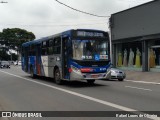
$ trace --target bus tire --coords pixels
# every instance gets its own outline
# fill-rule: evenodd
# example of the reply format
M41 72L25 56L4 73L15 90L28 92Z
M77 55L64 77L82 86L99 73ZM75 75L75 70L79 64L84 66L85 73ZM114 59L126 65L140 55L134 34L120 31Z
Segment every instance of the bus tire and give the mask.
M33 71L33 67L31 67L30 70L30 74L33 79L35 78L35 75Z
M87 83L90 84L94 84L95 80L87 80Z
M119 78L118 81L123 81L124 79L123 78Z
M61 83L62 85L62 81L60 77L60 72L58 68L56 68L54 72L54 77L55 83L60 85Z

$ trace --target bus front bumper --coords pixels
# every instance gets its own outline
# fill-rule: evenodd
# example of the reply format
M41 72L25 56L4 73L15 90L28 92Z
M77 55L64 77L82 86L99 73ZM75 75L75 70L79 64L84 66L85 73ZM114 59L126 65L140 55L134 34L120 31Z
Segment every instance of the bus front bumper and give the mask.
M111 71L110 70L105 73L81 73L73 71L70 73L70 79L71 81L75 81L78 80L76 81L83 80L90 80L105 79L110 79L111 77Z

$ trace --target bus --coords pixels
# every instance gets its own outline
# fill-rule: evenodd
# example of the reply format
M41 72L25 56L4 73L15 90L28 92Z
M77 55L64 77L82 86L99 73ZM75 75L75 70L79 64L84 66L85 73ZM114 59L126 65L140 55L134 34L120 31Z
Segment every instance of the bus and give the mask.
M56 83L61 85L63 81L77 81L75 80L81 81L85 81L91 84L95 82L95 80L108 79L110 79L111 75L111 71L110 70L111 66L110 57L110 45L109 36L108 32L100 31L102 30L82 29L78 29L74 30L71 30L65 31L61 33L50 36L35 40L30 41L22 44L22 70L30 74L33 78L37 76L41 76L53 78Z

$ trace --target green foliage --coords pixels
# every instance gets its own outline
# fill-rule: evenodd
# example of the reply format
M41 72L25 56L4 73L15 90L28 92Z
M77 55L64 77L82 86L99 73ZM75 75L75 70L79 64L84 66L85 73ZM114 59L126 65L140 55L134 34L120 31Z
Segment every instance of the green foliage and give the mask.
M5 60L10 61L11 60L11 56L12 58L12 60L15 61L18 59L18 55L17 55L14 53L12 53L12 55L13 56L7 54L5 50L0 50L0 60Z
M0 32L0 39L1 41L2 33L2 32Z
M6 52L7 51L2 50L1 52L0 50L0 60L9 60L10 57L9 56Z
M35 39L35 35L31 32L29 32L23 29L17 28L11 28L13 29L8 28L7 29L3 29L3 30L0 36L1 36L1 40L2 44L6 44L4 45L11 47L13 49L20 48L20 47L22 44L22 43Z
M0 50L0 59L6 60L10 60L10 55L7 54L7 50L8 52L10 48L11 49L21 52L21 45L25 42L35 39L35 35L31 32L29 32L23 29L17 28L6 28L8 29L3 29L2 33L1 31L0 34L0 45L5 45L5 48L4 46L3 50ZM13 60L17 60L18 56L14 54L12 54L12 56ZM1 48L0 48L1 49L3 49Z
M14 61L18 60L18 55L17 55L14 53L12 53L12 60Z

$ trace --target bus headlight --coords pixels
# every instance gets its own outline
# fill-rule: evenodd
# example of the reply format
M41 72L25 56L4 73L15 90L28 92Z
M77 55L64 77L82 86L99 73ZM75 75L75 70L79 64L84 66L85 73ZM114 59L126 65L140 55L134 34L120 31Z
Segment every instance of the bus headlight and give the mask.
M71 66L72 71L73 71L78 74L82 74L81 73L80 69L79 69L76 67L72 65Z

